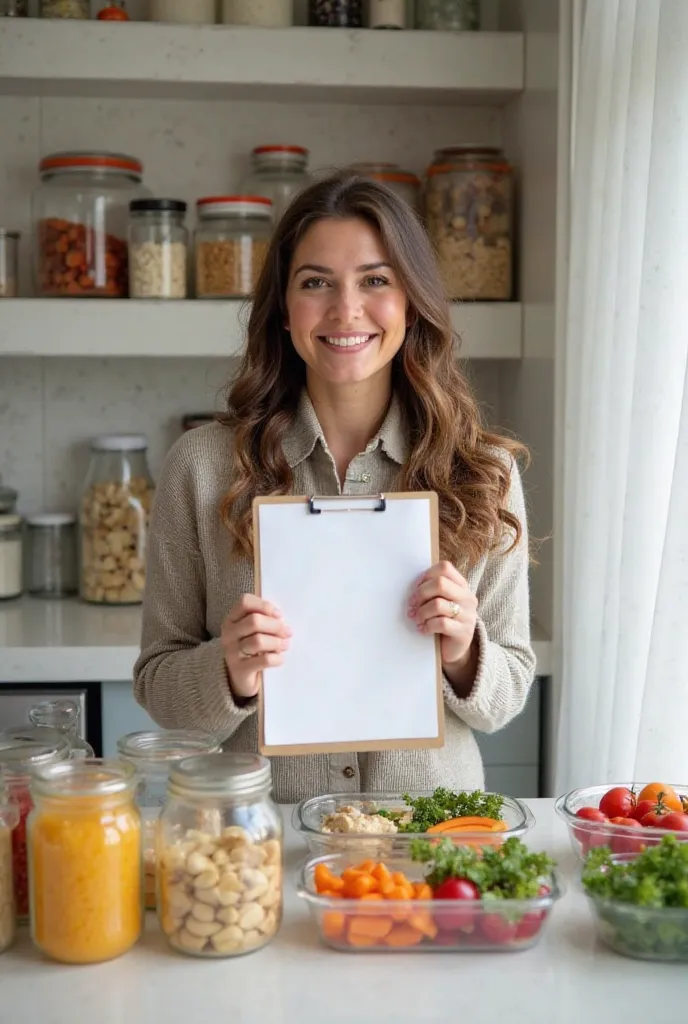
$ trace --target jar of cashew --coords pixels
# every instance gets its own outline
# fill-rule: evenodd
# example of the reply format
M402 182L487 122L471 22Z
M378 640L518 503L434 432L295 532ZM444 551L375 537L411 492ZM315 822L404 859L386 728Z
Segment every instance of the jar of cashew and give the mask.
M79 559L80 595L83 600L99 604L122 605L141 603L145 584L145 562L148 528L154 492L154 485L147 463L147 441L144 435L104 435L91 442L91 460L80 503L79 526Z
M258 755L224 752L185 759L171 769L168 786L168 798L157 825L157 911L161 927L172 947L181 952L208 958L236 956L255 951L266 945L278 932L282 914L282 824L278 809L271 797L271 763Z
M139 781L136 795L142 823L144 895L146 908L154 910L156 906L156 871L155 838L156 823L165 800L170 769L176 763L191 756L218 752L221 748L219 741L213 736L201 730L185 729L167 730L131 733L119 738L117 745L119 758L133 764Z

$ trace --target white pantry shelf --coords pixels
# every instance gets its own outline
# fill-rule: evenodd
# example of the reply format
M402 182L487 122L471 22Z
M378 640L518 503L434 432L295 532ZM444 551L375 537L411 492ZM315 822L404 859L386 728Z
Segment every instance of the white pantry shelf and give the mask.
M267 29L225 26L186 26L135 22L125 25L94 21L45 21L38 19L0 19L0 93L17 95L200 98L271 98L288 101L411 102L456 103L458 93L475 102L502 103L524 88L524 37L520 33L339 30L311 28Z
M233 357L241 354L249 312L248 301L167 301L92 299L12 299L0 303L0 356L70 357ZM520 303L457 303L452 305L452 323L462 339L460 353L464 358L517 359L521 356L522 319Z

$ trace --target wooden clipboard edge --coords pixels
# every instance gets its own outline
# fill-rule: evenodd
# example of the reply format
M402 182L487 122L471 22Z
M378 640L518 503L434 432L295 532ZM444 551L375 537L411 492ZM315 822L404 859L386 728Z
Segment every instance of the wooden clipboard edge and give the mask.
M302 744L270 746L265 743L264 720L263 675L261 672L258 699L258 743L260 753L266 756L290 756L294 755L410 749L432 749L444 747L445 738L445 723L440 638L436 634L434 638L436 667L437 737L412 738L401 740L358 741L353 743L343 742L324 744ZM254 589L257 596L262 597L261 574L259 509L261 505L278 504L308 504L309 496L274 495L253 498ZM431 565L439 562L439 506L436 492L383 492L387 501L402 500L428 500L431 528ZM351 497L360 498L377 497L374 495L357 495Z

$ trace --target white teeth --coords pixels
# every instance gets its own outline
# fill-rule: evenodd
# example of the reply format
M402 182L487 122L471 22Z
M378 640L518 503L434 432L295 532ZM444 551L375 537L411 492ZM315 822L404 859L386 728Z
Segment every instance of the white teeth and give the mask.
M352 347L366 343L371 336L369 335L360 335L362 336L338 337L325 336L325 340L328 344L340 347Z

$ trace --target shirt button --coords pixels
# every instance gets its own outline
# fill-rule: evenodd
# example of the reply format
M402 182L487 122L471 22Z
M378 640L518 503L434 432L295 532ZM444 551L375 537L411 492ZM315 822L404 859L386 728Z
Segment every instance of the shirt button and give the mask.
M343 774L346 778L350 779L354 777L356 773L354 767L348 766L343 769Z
M363 475L362 473L360 480L364 483L369 483L371 479L371 478L370 474L364 473Z

